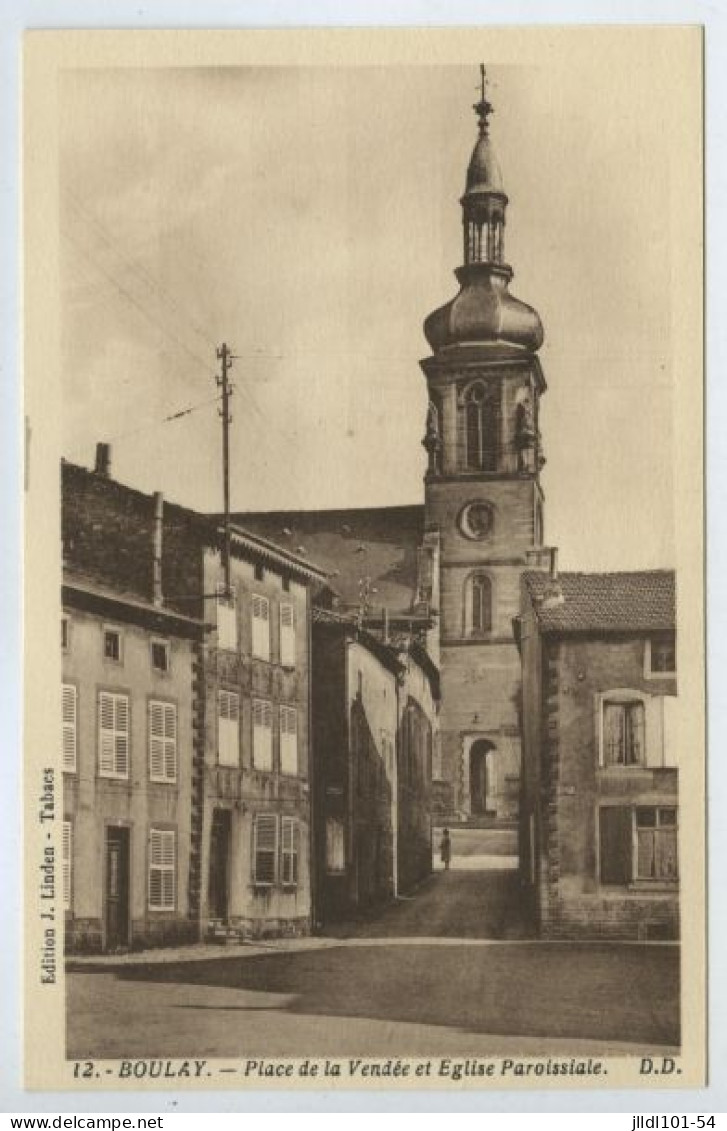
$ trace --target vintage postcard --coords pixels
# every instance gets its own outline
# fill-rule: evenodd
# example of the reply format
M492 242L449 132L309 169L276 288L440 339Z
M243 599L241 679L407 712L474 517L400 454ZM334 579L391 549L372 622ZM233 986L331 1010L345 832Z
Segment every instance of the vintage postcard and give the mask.
M699 28L634 26L342 32L29 32L24 47L24 370L26 417L25 1078L29 1089L502 1088L692 1087L705 1083L705 761L702 425L702 36Z

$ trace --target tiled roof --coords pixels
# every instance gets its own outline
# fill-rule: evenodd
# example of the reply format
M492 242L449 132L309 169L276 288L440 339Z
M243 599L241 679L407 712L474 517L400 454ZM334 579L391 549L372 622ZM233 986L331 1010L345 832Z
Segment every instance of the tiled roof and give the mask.
M316 564L328 573L330 586L339 595L344 606L358 606L363 579L369 578L368 602L372 612L385 607L391 615L413 613L417 597L419 551L424 536L424 507L420 505L407 506L309 511L245 512L234 514L232 520L282 548Z
M598 631L609 632L670 630L675 628L675 575L673 570L653 570L649 571L610 573L559 573L554 581L547 572L528 571L523 576L542 631L565 632Z

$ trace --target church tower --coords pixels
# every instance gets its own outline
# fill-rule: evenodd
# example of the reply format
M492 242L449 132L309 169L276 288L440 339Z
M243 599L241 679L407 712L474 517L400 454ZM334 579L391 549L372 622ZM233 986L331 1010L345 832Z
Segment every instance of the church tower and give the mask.
M544 336L538 313L508 292L513 273L505 257L505 225L508 200L488 129L492 106L487 99L483 66L481 96L475 107L480 130L467 170L465 191L462 198L464 261L455 273L461 289L455 298L428 316L423 329L433 354L420 363L428 384L429 405L424 443L429 461L425 481L427 543L438 542L438 590L442 693L440 806L463 815L513 817L518 811L520 763L520 664L511 621L518 614L520 575L543 540L543 496L539 479L544 460L538 426L539 400L546 386L537 355Z

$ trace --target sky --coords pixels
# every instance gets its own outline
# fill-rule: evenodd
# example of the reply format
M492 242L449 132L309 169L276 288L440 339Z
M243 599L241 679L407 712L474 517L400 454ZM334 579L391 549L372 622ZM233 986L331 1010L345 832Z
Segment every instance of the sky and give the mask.
M215 399L216 348L224 339L234 351L231 497L233 510L309 509L423 502L425 383L418 362L429 353L421 328L425 315L455 295L462 243L459 199L476 132L477 65L476 66L256 67L73 70L64 72L59 88L63 443L65 457L90 466L98 439L113 443L113 474L122 481L202 510L221 510L221 430ZM558 545L563 569L628 569L674 565L672 306L678 292L673 243L671 93L649 68L623 74L589 64L585 53L558 67L490 66L491 132L509 198L505 250L515 273L510 291L539 311L547 337L539 355L549 387L542 403L546 542ZM163 424L163 417L192 406L195 412Z

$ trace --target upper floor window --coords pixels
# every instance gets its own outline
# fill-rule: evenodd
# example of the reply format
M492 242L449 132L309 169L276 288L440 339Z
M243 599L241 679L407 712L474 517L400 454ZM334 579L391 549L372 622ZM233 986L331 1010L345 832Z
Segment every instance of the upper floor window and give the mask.
M497 467L498 413L493 390L487 388L483 382L476 382L465 391L464 399L465 465L468 470L495 471Z
M280 661L283 666L294 667L296 660L295 610L292 603L285 602L280 604L279 614L280 626Z
M267 598L257 595L252 595L252 653L254 657L265 660L270 660L270 626L269 603Z
M62 767L64 772L75 772L77 767L77 687L72 684L62 684Z
M621 700L605 699L603 703L603 762L605 766L636 766L645 764L645 706L642 699Z
M167 673L169 670L169 655L170 651L168 641L160 640L152 640L151 645L151 665L154 670L161 673Z
M279 709L280 731L280 769L282 774L293 775L298 774L298 759L297 712L296 708L285 705L281 705Z
M253 768L271 773L273 767L272 734L272 706L269 700L253 699L252 707L253 711Z
M468 578L465 596L465 621L466 635L474 636L483 635L491 631L492 627L492 584L487 574L477 573Z
M645 672L647 676L671 676L676 674L676 632L664 632L655 634L646 640Z
M236 606L234 595L227 593L224 584L218 584L216 608L217 616L217 644L219 649L237 651L237 621Z
M122 639L120 630L109 628L105 628L103 632L103 653L104 659L116 662L121 662L122 658Z

